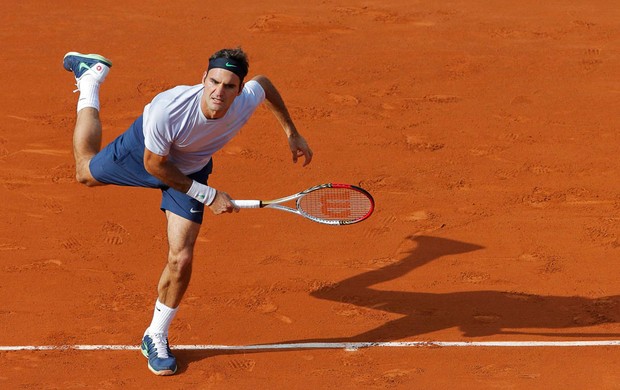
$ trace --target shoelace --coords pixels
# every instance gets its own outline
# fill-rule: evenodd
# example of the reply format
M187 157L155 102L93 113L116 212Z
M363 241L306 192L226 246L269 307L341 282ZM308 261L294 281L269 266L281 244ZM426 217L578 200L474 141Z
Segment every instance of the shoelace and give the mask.
M160 333L150 335L154 345L157 352L158 358L167 358L169 357L168 352L168 346L167 339L165 335Z

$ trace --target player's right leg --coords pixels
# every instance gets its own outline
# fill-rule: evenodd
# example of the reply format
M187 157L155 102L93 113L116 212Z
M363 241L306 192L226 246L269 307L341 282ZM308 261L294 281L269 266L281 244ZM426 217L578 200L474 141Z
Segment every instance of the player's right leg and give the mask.
M168 238L169 246L168 261L161 275L158 287L158 297L150 326L145 331L141 346L142 353L148 360L148 368L157 375L173 375L177 369L176 359L169 347L168 336L170 325L176 314L179 305L191 279L192 266L194 246L201 227L199 223L192 221L166 210L166 214L168 222Z
M76 80L77 89L80 93L77 106L77 117L73 139L74 156L76 165L76 178L79 182L89 186L99 185L103 184L93 178L89 168L90 159L101 150L102 128L99 116L100 105L99 100L99 87L106 77L112 65L111 60L96 54L83 54L75 52L68 52L63 59L63 65L66 70L73 72Z

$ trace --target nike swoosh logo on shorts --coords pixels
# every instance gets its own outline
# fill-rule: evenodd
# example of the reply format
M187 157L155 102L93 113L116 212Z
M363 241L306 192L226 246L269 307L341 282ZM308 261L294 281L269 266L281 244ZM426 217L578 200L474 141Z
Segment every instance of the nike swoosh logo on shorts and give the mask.
M194 214L201 213L204 211L198 210L193 209L195 208L191 208L190 211L190 213Z

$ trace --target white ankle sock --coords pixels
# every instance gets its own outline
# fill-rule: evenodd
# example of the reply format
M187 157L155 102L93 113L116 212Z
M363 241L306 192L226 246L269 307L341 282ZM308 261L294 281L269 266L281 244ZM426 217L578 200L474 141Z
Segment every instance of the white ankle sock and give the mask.
M156 333L160 333L167 336L170 325L178 309L179 308L172 308L168 307L157 300L155 306L152 322L147 330L147 332L152 334Z
M78 113L82 108L91 107L100 110L99 91L100 83L95 80L92 80L88 78L83 78L78 83L78 89L80 93L77 105L77 109Z

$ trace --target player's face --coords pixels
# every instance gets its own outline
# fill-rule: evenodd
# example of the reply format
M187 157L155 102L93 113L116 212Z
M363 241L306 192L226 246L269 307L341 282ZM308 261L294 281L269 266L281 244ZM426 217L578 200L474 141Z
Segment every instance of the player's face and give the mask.
M214 68L205 73L203 78L204 92L201 104L202 111L208 118L215 119L223 117L232 104L234 100L241 92L239 76L227 70L219 68Z

